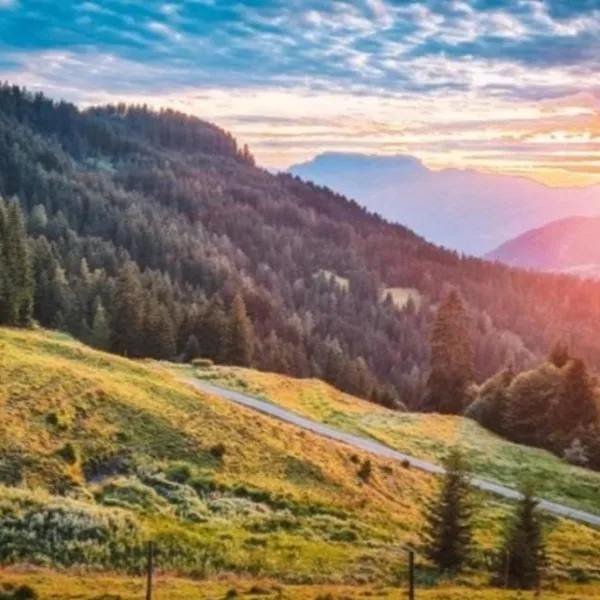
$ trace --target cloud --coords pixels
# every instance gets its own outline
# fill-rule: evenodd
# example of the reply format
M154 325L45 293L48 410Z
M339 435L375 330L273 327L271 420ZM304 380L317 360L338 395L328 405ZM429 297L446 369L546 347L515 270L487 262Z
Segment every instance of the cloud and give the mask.
M500 160L503 147L507 155L518 147L519 162L528 156L534 169L537 155L545 170L558 161L548 159L552 147L598 143L600 53L596 50L600 32L600 14L596 0L411 0L336 0L326 3L315 0L239 0L235 3L222 0L104 0L18 3L1 0L0 27L0 77L85 104L122 99L167 105L215 120L252 144L254 151L265 164L285 165L330 148L376 152L412 151L431 164L491 164L490 155L502 169L510 159Z

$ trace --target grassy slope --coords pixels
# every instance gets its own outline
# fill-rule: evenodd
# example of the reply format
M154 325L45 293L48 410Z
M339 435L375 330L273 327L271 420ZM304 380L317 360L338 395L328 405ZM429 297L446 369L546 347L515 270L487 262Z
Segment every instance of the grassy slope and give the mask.
M548 452L511 443L489 432L470 420L459 417L429 414L399 413L344 394L318 380L296 380L283 376L236 368L220 367L210 371L201 372L200 375L227 387L243 390L289 409L297 413L357 434L369 436L391 447L423 459L439 462L450 445L459 444L469 453L475 473L483 478L515 486L524 474L532 478L543 497L600 514L600 473L571 466Z
M137 363L95 351L51 333L0 330L0 563L26 563L60 569L82 566L91 571L139 571L143 564L143 541L153 537L159 545L159 566L163 571L206 577L210 581L232 574L247 581L266 578L284 584L361 584L395 581L403 567L397 544L417 541L422 500L431 495L437 482L429 475L373 458L373 476L367 484L356 476L365 455L223 401L199 394L181 383L163 367ZM548 520L552 577L575 576L580 570L600 579L600 532L565 521ZM49 597L92 597L100 595L104 580L43 573L13 572L0 572L0 582L30 580ZM495 546L506 507L488 497L479 516L478 541L482 552ZM125 598L131 597L136 582L119 575L113 587ZM207 582L205 591L188 597L216 597ZM482 580L481 574L472 575L470 581ZM219 444L224 444L224 455L220 457ZM303 597L303 591L288 597Z

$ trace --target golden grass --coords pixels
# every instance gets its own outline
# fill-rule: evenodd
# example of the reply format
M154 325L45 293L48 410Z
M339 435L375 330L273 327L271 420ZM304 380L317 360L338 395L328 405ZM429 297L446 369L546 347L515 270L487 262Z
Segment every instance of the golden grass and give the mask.
M286 600L312 600L319 599L336 600L356 600L367 597L382 600L398 600L406 598L406 587L404 583L396 586L282 585L274 580L264 579L257 580L231 577L220 580L196 581L158 574L155 579L153 597L157 600L215 600L229 597L252 598L258 599L267 598ZM28 569L24 572L5 570L0 572L0 585L18 586L29 585L45 600L96 600L103 598L114 600L138 600L144 597L145 585L142 577L134 578L108 574L97 575L83 574L63 574ZM532 600L536 597L534 592L519 592L477 587L466 588L449 584L443 584L436 588L417 587L417 598L427 600L463 600L467 597L471 600ZM591 600L600 597L600 586L564 584L543 591L542 598L549 600Z
M32 582L47 598L98 597L107 589L125 598L139 596L138 580L114 576L76 576L73 569L103 571L127 568L94 545L82 549L65 532L81 523L95 531L108 531L120 552L127 553L137 539L154 538L162 551L158 567L169 573L201 574L208 582L200 584L164 576L165 598L217 598L233 587L228 580L240 580L241 592L258 580L278 581L293 598L317 598L316 586L288 587L308 583L333 590L332 595L353 597L354 590L374 591L365 584L391 584L402 569L402 543L418 544L423 502L433 494L438 481L432 476L366 454L284 424L231 403L198 392L184 384L163 365L131 361L89 349L83 345L50 332L28 332L0 329L0 555L12 563L2 539L17 516L29 528L29 519L44 513L61 516L66 526L57 531L54 547L44 538L31 538L18 561L62 567L66 573L37 572ZM321 382L303 382L249 371L218 370L219 378L231 378L252 391L273 396L298 412L345 423L389 415L385 410L338 393ZM563 581L581 571L600 579L600 532L565 521L548 521L551 576ZM496 547L507 507L492 498L482 498L478 530L479 555ZM127 457L129 470L115 473L103 462L99 473L88 469L101 457ZM369 457L373 463L372 478L366 483L356 476L361 463ZM190 480L177 485L169 473L180 473L183 466L189 473ZM32 578L32 574L3 572L0 581ZM488 576L473 571L467 581L482 583ZM76 558L62 565L63 545ZM437 437L451 436L453 427L442 425ZM213 451L218 444L224 445L222 458ZM46 552L41 560L34 552L38 547Z
M319 380L300 380L278 375L231 367L218 367L199 374L222 385L242 390L289 409L299 414L337 427L350 432L371 437L395 449L432 462L439 462L451 445L459 445L468 453L475 473L483 478L514 486L518 485L524 474L533 480L540 494L548 499L600 514L600 473L572 466L548 452L511 443L487 431L471 420L456 416L397 412L345 394Z

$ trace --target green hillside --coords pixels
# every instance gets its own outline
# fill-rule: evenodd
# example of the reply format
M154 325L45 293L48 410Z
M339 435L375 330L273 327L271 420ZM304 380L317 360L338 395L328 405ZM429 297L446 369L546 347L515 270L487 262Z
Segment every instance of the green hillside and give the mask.
M402 543L417 543L423 499L430 496L437 483L432 476L372 457L372 476L366 483L356 475L367 455L320 438L216 398L202 395L181 383L166 368L152 363L134 362L96 351L56 333L1 329L0 342L0 561L8 570L0 571L0 582L24 581L20 563L46 569L28 577L51 597L70 597L69 572L74 569L135 575L143 566L145 541L152 539L158 544L160 571L210 581L230 577L245 581L267 580L278 585L397 586L404 574ZM560 586L581 578L600 579L600 532L571 522L547 518L550 562L549 576ZM491 497L481 498L476 563L483 566L488 552L496 547L506 506ZM478 566L464 580L473 584L487 580ZM422 573L429 572L426 564L419 562ZM128 585L119 583L126 599ZM73 578L73 591L82 588Z
M245 392L282 406L299 414L353 433L370 437L390 447L422 459L439 463L451 445L459 445L466 451L476 476L517 488L524 475L533 481L541 497L600 514L600 473L571 465L547 451L512 443L486 430L470 419L458 416L426 413L408 413L393 411L345 394L319 380L299 380L276 374L267 374L248 369L229 367L216 367L209 370L201 370L196 375L223 386Z

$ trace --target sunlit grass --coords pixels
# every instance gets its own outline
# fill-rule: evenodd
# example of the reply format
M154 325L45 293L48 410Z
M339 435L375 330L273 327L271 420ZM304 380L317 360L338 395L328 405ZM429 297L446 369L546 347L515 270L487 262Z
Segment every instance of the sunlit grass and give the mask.
M97 351L52 332L0 331L0 564L27 564L66 571L61 575L47 571L2 573L0 580L29 580L47 598L94 598L108 592L124 598L139 597L139 577L144 565L144 543L152 538L158 546L157 564L167 598L220 598L234 587L242 596L259 580L282 586L288 598L314 598L323 593L313 586L326 586L335 597L357 597L364 591L375 594L375 585L386 586L380 597L394 597L391 586L405 575L403 544L418 545L423 502L436 490L437 478L319 437L228 402L199 393L177 380L177 370L153 363L134 362ZM305 382L247 371L219 370L219 377L235 378L236 385L253 393L271 395L294 410L359 431L376 416L388 415L386 411L343 395L320 382ZM600 578L600 532L566 521L548 519L549 551L553 561L548 576L557 581ZM480 496L475 564L464 583L484 585L489 577L480 568L497 545L508 506L488 496ZM369 457L373 465L371 478L366 483L357 476L361 465ZM183 581L166 574L204 578L206 583ZM439 442L453 431L440 424ZM278 597L275 589L265 597ZM419 557L421 569L429 569Z
M471 420L455 416L396 412L344 394L319 380L298 380L279 375L228 367L220 367L198 374L225 386L245 391L303 415L350 432L371 437L393 448L423 459L439 462L450 446L457 444L468 453L474 472L483 478L517 487L523 476L531 479L542 497L600 514L600 473L572 466L546 451L511 443L487 431Z

